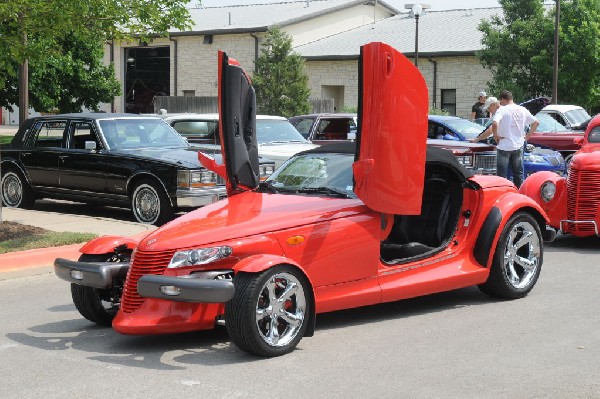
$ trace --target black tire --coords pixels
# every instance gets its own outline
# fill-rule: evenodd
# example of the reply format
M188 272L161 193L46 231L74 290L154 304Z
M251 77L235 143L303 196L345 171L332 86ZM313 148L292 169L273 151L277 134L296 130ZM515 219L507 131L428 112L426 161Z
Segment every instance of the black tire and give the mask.
M543 261L543 243L540 228L536 220L530 214L519 212L512 216L504 228L498 242L488 280L479 287L481 291L491 296L508 299L515 299L524 297L532 290L536 283L540 274Z
M138 222L146 224L152 224L160 226L174 218L174 210L163 188L155 181L148 179L144 179L137 184L133 191L131 199L131 206L133 214Z
M280 356L290 352L295 348L306 332L312 310L310 286L303 274L297 268L286 265L271 268L259 274L251 273L237 273L233 279L235 287L235 296L225 304L225 324L232 341L241 349L249 353L266 357ZM269 287L278 299L273 304L269 298Z
M35 194L27 181L20 173L9 169L6 173L3 174L1 182L1 195L3 204L8 207L29 209L33 208L35 201Z
M72 300L80 314L88 320L99 325L110 327L115 316L120 306L120 300L122 292L123 281L116 284L112 289L101 289L75 284L71 284L71 288ZM111 261L118 262L122 260L114 254L110 254L94 255L84 254L80 256L79 261L86 262L107 262Z

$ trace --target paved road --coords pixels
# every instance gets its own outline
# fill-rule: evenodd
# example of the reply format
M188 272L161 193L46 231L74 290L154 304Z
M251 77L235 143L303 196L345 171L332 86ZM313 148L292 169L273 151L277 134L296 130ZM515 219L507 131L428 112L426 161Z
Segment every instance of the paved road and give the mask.
M600 316L598 312L600 279L600 239L578 239L560 236L555 243L546 247L544 267L538 284L527 298L514 301L496 301L471 288L394 303L319 315L315 337L304 339L293 353L276 359L258 359L245 354L232 345L223 330L155 337L121 336L110 329L95 327L80 317L71 302L68 284L50 274L22 277L0 282L0 356L0 398L106 398L110 397L247 398L289 397L314 398L600 398Z

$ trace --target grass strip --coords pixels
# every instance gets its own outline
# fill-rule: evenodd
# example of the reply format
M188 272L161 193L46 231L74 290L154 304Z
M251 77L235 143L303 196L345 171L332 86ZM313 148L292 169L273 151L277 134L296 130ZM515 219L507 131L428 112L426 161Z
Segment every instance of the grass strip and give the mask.
M89 233L59 232L47 231L41 234L28 235L28 236L7 240L0 242L0 254L5 253L34 249L52 247L75 244L80 243L84 243L98 236L99 235Z

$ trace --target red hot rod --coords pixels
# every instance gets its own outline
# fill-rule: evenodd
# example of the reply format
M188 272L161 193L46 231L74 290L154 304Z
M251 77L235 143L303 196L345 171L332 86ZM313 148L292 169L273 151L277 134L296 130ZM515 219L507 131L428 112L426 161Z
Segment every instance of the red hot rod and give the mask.
M573 155L567 176L563 177L551 172L538 172L528 177L520 188L520 192L534 199L545 211L549 220L549 225L560 232L582 237L599 235L600 215L600 115L596 115L588 124L584 136L574 140L582 148Z
M219 52L219 96L223 166L204 158L202 162L227 178L228 198L186 214L138 240L125 237L102 237L85 244L79 262L56 259L55 274L71 283L73 301L81 314L94 323L109 325L122 334L157 334L209 329L224 323L233 342L245 351L262 356L278 356L292 351L303 337L314 334L316 314L391 301L477 285L486 294L509 299L525 297L535 285L542 267L543 239L552 239L543 209L531 199L519 193L510 181L494 176L475 176L459 164L449 151L426 147L428 98L426 85L420 72L403 55L382 42L363 45L359 63L359 132L357 142L323 147L298 154L282 165L266 182L259 183L255 128L256 103L250 79L238 64Z

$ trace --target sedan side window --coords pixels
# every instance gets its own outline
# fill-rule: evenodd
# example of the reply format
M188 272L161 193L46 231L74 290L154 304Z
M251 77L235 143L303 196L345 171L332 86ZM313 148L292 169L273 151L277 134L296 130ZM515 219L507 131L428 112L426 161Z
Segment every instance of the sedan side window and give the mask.
M64 139L67 122L63 120L59 121L44 121L40 122L32 129L32 133L27 142L26 147L33 148L44 148L51 147L66 148Z
M98 142L93 131L92 126L90 122L75 122L71 124L70 133L71 138L70 142L71 142L70 148L77 149L86 149L86 142L96 142L96 149L100 148L99 147Z

